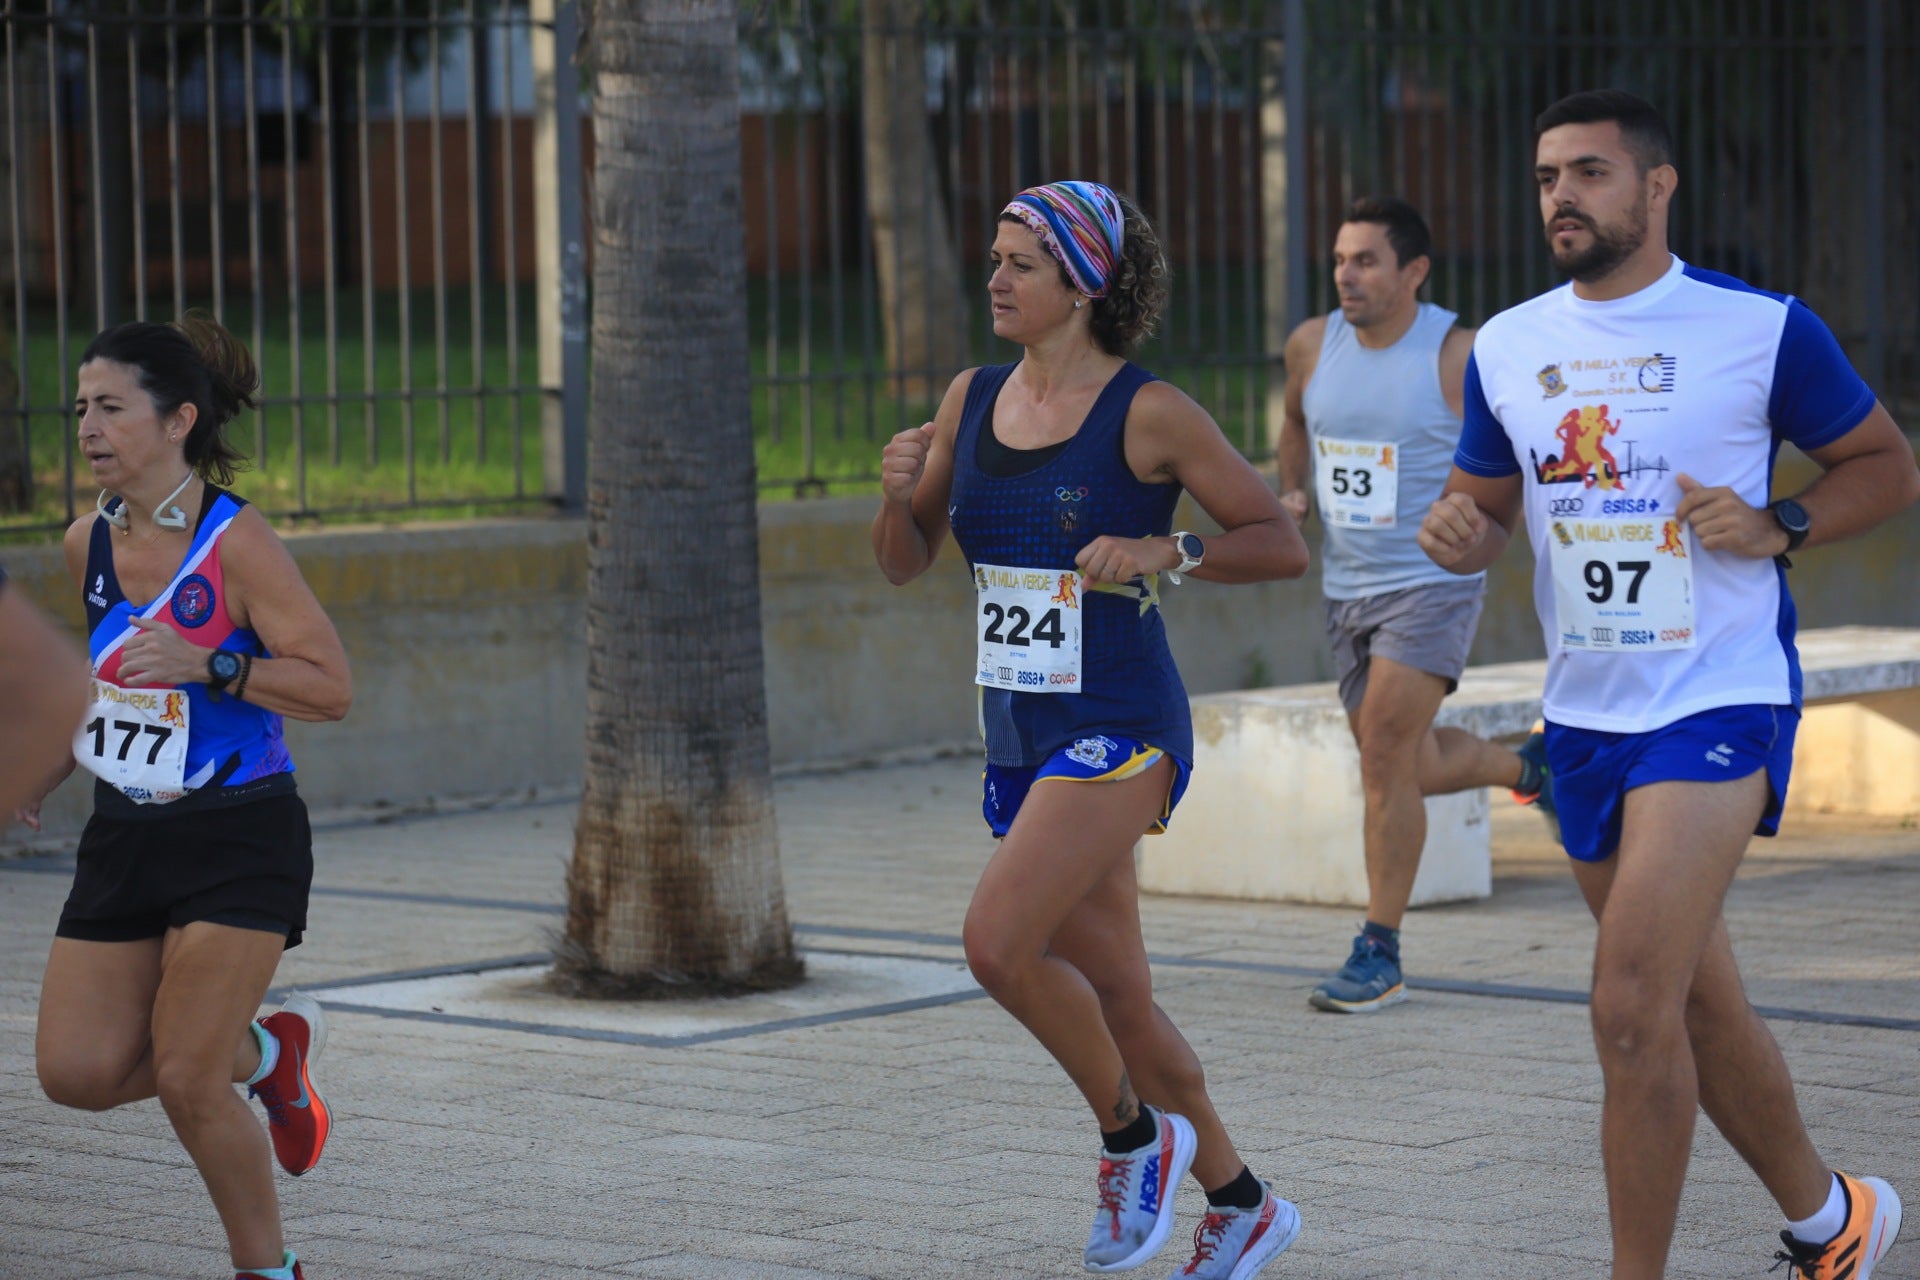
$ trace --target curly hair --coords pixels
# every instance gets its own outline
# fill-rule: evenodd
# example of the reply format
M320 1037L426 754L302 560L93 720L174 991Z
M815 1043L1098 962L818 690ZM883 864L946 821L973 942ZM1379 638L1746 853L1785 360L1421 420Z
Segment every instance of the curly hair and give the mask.
M1171 273L1156 230L1149 218L1129 196L1116 192L1124 216L1121 254L1105 296L1092 300L1090 327L1096 345L1107 354L1127 358L1153 335L1170 295ZM1064 265L1055 260L1062 282L1069 289L1076 288ZM1012 214L1002 214L999 220L1024 225Z
M152 397L157 412L163 420L189 401L196 406L196 418L185 443L185 460L203 479L220 486L231 485L236 469L245 465L246 455L224 435L223 427L243 410L256 407L260 381L256 365L244 344L207 313L193 309L173 323L129 322L101 332L89 343L79 363L102 359L136 368L140 385Z

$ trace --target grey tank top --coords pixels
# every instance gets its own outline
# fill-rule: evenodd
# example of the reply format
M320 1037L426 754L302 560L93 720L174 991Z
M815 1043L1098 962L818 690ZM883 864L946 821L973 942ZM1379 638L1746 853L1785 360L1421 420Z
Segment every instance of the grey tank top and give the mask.
M1338 310L1328 316L1320 355L1302 398L1312 448L1316 501L1323 523L1323 590L1328 599L1352 600L1427 584L1462 580L1431 562L1414 539L1430 504L1440 497L1463 425L1447 403L1439 376L1439 354L1457 314L1430 303L1422 303L1412 327L1391 348L1366 349ZM1397 489L1389 524L1378 496L1369 502L1362 490L1379 493L1380 471L1391 469ZM1352 514L1330 511L1325 500L1336 493Z

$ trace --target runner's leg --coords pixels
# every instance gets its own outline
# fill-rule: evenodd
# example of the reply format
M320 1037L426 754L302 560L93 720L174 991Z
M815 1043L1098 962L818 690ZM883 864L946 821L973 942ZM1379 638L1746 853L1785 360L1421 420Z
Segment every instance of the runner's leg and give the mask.
M51 1100L63 1106L99 1111L156 1096L152 1049L153 1007L160 981L163 940L159 937L110 944L57 936L51 948L39 1002L36 1056L41 1085ZM258 1041L244 1028L235 1043L230 1079L237 1083L248 1079L259 1064Z
M1420 763L1423 745L1447 688L1447 681L1429 672L1377 655L1370 659L1366 688L1359 709L1349 717L1359 749L1365 802L1363 837L1369 891L1368 920L1393 931L1400 927L1418 870L1426 834L1426 820Z
M152 1018L154 1083L172 1125L200 1172L227 1233L236 1269L263 1269L281 1266L283 1243L268 1135L256 1115L233 1086L236 1039L254 1040L249 1028L282 955L285 939L274 933L197 921L167 933Z
M1215 1190L1236 1177L1244 1166L1212 1104L1200 1060L1174 1024L1153 1000L1151 975L1139 923L1137 879L1132 858L1121 859L1067 917L1055 933L1051 950L1084 976L1099 998L1102 1016L1118 1048L1130 1080L1141 1101L1187 1118L1197 1131L1198 1151L1191 1171L1205 1190Z
M981 877L964 923L963 937L968 964L979 983L1042 1043L1078 1087L1106 1131L1130 1124L1138 1115L1138 1100L1092 984L1080 970L1052 950L1051 943L1063 922L1123 860L1130 863L1134 844L1164 810L1174 765L1164 758L1137 776L1116 782L1041 781L1035 784Z
M1635 788L1625 796L1621 843L1605 862L1572 864L1598 923L1590 1019L1605 1080L1602 1139L1614 1249L1613 1280L1656 1280L1664 1274L1701 1091L1687 1024L1689 996L1699 964L1718 923L1721 904L1766 798L1767 776L1760 772L1726 783L1662 782Z

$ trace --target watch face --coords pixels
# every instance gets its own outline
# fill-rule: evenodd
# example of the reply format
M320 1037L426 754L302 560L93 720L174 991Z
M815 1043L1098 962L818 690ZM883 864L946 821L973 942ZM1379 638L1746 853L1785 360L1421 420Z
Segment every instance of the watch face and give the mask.
M1190 534L1184 534L1179 541L1179 546L1183 556L1195 560L1201 559L1204 553L1204 542L1198 535Z
M1810 519L1804 508L1794 500L1780 500L1775 509L1776 518L1783 528L1791 532L1805 532L1810 526Z
M218 651L209 659L209 670L219 680L230 680L238 676L241 664L238 655L227 651Z

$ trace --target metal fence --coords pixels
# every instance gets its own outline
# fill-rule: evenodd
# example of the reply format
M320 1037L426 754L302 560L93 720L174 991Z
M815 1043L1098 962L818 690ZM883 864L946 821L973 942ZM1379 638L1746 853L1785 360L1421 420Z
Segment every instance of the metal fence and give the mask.
M13 385L0 390L13 412L0 442L0 528L56 526L93 497L77 464L69 409L75 360L93 332L124 319L169 319L194 306L210 310L249 344L261 367L266 396L248 426L254 465L239 488L278 515L526 505L548 497L538 313L540 196L557 186L535 140L535 52L553 23L485 0L347 0L291 6L258 0L129 0L85 6L42 0L6 7L5 223Z
M1054 177L1094 177L1133 194L1158 222L1175 271L1170 311L1141 360L1195 395L1249 455L1263 456L1277 421L1282 343L1293 324L1332 305L1326 259L1345 202L1365 192L1397 191L1425 209L1437 237L1432 296L1473 324L1551 284L1530 181L1532 116L1565 91L1607 83L1638 90L1668 111L1681 143L1673 242L1683 257L1810 300L1897 414L1920 409L1920 242L1895 233L1920 216L1920 120L1893 95L1920 71L1920 12L1888 0L826 0L742 0L742 142L756 435L764 490L802 495L873 482L880 441L925 419L958 368L1015 354L992 336L982 282L996 214L1013 191ZM259 355L270 395L251 425L256 466L241 488L276 515L577 504L583 491L587 245L580 208L593 143L572 56L574 0L27 0L7 4L2 271L13 331L0 348L0 532L54 528L91 499L69 429L73 361L91 333L113 320L211 308Z
M1920 12L1886 0L1296 0L867 0L866 4L767 1L744 23L749 113L746 189L761 289L755 310L763 478L772 488L870 476L879 441L926 416L946 376L965 363L1014 355L992 339L981 286L995 214L1017 189L1048 178L1093 177L1134 194L1161 226L1177 282L1162 334L1140 358L1196 396L1250 455L1263 455L1277 423L1283 339L1294 323L1333 306L1327 258L1343 207L1360 193L1401 193L1425 210L1437 238L1431 296L1473 325L1554 283L1531 181L1533 116L1572 90L1610 85L1634 89L1665 109L1680 141L1673 246L1685 258L1806 299L1830 322L1857 365L1897 412L1920 413L1920 265L1912 238L1891 234L1920 215L1920 122L1900 91L1920 69Z

